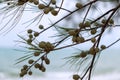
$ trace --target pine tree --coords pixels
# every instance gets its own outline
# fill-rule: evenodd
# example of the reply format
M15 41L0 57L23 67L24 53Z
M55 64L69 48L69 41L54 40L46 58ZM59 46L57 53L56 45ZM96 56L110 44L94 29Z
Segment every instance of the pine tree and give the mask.
M104 33L108 30L112 30L115 28L119 28L120 24L117 24L117 21L119 21L119 11L120 5L119 0L0 0L0 4L3 4L0 8L0 16L2 16L3 17L2 22L6 22L0 27L1 36L2 35L10 34L9 33L14 27L18 27L18 23L22 20L26 19L27 20L23 26L26 27L30 27L26 31L24 35L26 35L27 36L18 35L18 37L22 40L18 41L27 48L29 52L28 54L18 59L19 60L15 63L17 64L26 60L28 60L28 62L24 65L23 66L20 72L20 77L23 77L28 74L28 75L32 75L33 69L30 68L32 68L37 69L43 72L46 72L46 65L49 65L51 61L48 56L51 52L52 51L61 50L65 48L73 47L78 46L78 50L82 45L89 44L90 47L88 49L80 50L76 52L78 54L74 54L66 58L68 61L72 66L76 66L76 68L79 72L79 68L82 67L84 70L80 73L73 74L73 80L85 80L87 77L87 80L91 80L91 75L93 71L93 69L98 59L99 59L100 53L105 50L112 46L116 43L120 41L120 38L116 40L115 40L109 44L102 44L101 41L105 35ZM48 36L53 36L54 40L52 41L47 40ZM51 30L56 33L54 35L48 30ZM63 45L61 45L68 41L69 41L69 44ZM37 57L36 61L32 58ZM43 36L44 33L46 33L46 36ZM27 13L26 17L23 15ZM31 16L31 19L27 18ZM43 38L47 38L44 41ZM103 7L106 6L106 8Z

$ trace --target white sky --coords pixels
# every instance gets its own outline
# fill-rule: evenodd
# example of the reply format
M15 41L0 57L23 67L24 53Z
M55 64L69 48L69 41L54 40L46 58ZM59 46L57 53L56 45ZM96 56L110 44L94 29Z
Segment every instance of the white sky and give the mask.
M25 32L26 28L24 27L25 26L20 24L24 22L19 22L21 23L17 25L14 29L4 36L2 35L0 35L0 47L14 47L16 45L15 40L18 40L19 39L17 35L18 34L20 33L21 35L25 35ZM111 41L117 40L120 36L120 28L115 28L117 29L114 29L112 33L108 35L105 35L102 41L102 43L109 44L110 44ZM24 16L29 14L30 15L30 13L26 13L23 17L21 21L24 20L28 20L29 17L32 17L30 16L26 16L28 17ZM114 46L114 48L118 48L118 47L120 44L120 42ZM49 33L50 34L54 34L54 33L51 29ZM47 24L45 23L46 21L45 20L41 23ZM1 27L3 25L0 25L0 29ZM59 19L58 17L56 20ZM45 18L48 19L48 18L49 17ZM44 34L47 35L47 34L48 33ZM86 46L88 45L83 45ZM33 14L34 14L33 12L32 16ZM30 28L29 26L28 28Z

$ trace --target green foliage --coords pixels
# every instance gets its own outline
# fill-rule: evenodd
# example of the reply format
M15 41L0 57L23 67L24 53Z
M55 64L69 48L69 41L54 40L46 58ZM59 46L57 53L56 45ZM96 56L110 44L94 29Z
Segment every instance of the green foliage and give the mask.
M1 22L4 22L6 19L6 23L1 27L0 26L0 31L3 35L9 32L15 27L16 27L22 16L27 10L27 8L30 13L35 12L39 14L35 15L31 14L36 17L27 21L29 28L31 28L26 31L26 36L17 35L21 39L17 42L19 42L25 46L25 47L28 51L27 55L23 56L18 59L17 60L16 64L20 63L24 61L26 63L22 68L20 72L20 77L24 77L27 74L31 76L33 73L32 74L33 69L36 69L41 71L42 72L46 72L46 65L49 65L51 61L48 57L48 56L51 52L52 51L61 50L65 48L74 47L79 46L78 49L83 45L89 44L91 46L87 49L81 50L68 57L66 57L67 63L71 63L68 65L75 66L79 74L81 75L75 74L73 74L73 79L76 80L85 80L83 79L89 80L91 79L91 75L93 71L94 66L100 55L100 53L113 45L119 41L120 41L120 39L117 39L117 40L106 45L101 43L102 38L105 32L110 28L116 28L117 24L116 19L120 20L119 19L118 16L119 16L118 12L120 7L119 0L81 0L68 1L62 0L61 1L57 0L12 0L8 1L4 0L5 1L1 0L0 4L4 4L2 8L0 8L0 16L4 15L4 16ZM102 12L99 8L98 10L99 3L106 4L106 2L112 3L116 5ZM68 5L71 1L73 5L72 8L63 4L67 2ZM48 35L53 36L52 37L53 41L49 41L49 38L47 41ZM51 29L56 32L54 35L49 34ZM50 25L46 19L46 15L49 18L47 18L51 23ZM68 41L70 43L63 45L65 41L67 42ZM82 68L82 74L78 71ZM47 34L47 35L43 35L44 33L48 33ZM35 26L32 29L31 26ZM42 39L46 37L46 40ZM6 18L6 17L10 17L11 18ZM97 17L94 15L95 13ZM107 5L110 6L111 4ZM101 8L103 8L102 5ZM93 13L90 12L95 12Z

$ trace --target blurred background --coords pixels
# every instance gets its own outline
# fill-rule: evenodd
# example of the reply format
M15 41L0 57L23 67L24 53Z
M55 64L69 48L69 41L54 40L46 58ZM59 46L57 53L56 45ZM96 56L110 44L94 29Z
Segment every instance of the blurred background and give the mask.
M34 7L34 12L30 7L31 11L29 12L24 12L24 13L17 25L11 31L6 34L4 34L5 31L11 27L12 22L7 26L5 26L6 22L9 21L10 17L3 19L4 14L2 14L0 13L0 58L0 80L72 80L72 76L75 72L73 68L72 70L69 65L65 65L66 60L62 58L69 56L75 52L76 52L76 49L74 49L79 47L78 46L61 50L56 51L51 53L49 56L51 63L48 67L47 65L47 71L44 73L37 71L38 70L33 71L33 76L26 76L23 78L19 78L19 72L21 68L24 63L19 63L21 64L14 65L17 59L25 54L24 50L25 49L21 47L21 43L16 42L20 39L17 35L25 35L27 29L31 28L36 30L38 28L34 26L37 23L31 24L33 25L28 26L29 25L28 21L35 17L36 15L40 14L39 9L38 11L37 7ZM120 67L119 69L120 63L120 57L119 59L120 51L120 42L118 42L110 48L103 51L102 52L95 67L93 75L92 80L120 80ZM106 12L108 10L114 7L119 4L120 1L118 0L98 0L98 2L94 4L94 5L91 10L91 14L88 17L88 19L94 19ZM87 9L88 8L86 8L81 11L76 12L75 14L67 18L58 24L59 25L63 26L76 27L77 29L77 25L82 19L83 21L84 13ZM107 45L116 40L120 38L120 28L118 27L110 29L109 29L105 32L103 37L101 41L101 43ZM43 20L39 23L42 24L44 24L44 26L48 26L51 24L50 20L53 23L60 19L61 17L66 15L69 12L61 11L61 13L59 16L51 18L50 15L45 15ZM69 0L65 0L64 3L63 7L67 8L71 11L75 9L73 6L74 6L77 1L82 3L84 4L91 0L71 0L71 3ZM46 37L48 37L47 40L54 41L57 39L55 38L51 38L50 35L53 35L57 33L55 30L56 29L49 29L49 35L47 31L43 36L42 40L46 40ZM119 25L119 10L114 17L115 23L117 25ZM85 49L88 49L91 43L87 43L89 44L82 45L78 48ZM6 6L5 3L3 4L4 1L9 1L7 0L0 0L0 11L1 11L3 6ZM63 44L69 44L69 40L68 42ZM59 0L58 3L61 1L62 0ZM69 4L71 6L66 6ZM1 28L6 27L3 29ZM77 17L80 16L79 18Z

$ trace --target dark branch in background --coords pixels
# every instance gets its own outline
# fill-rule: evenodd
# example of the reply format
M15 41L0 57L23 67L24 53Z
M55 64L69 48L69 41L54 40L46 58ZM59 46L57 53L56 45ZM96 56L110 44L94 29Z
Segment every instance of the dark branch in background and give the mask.
M53 24L42 31L41 30L40 34L52 27L58 23L66 18L79 10L81 9L79 9L77 9L73 11L60 19L54 23ZM96 0L92 1L80 8L82 9L82 8L86 7L91 4L96 2Z

